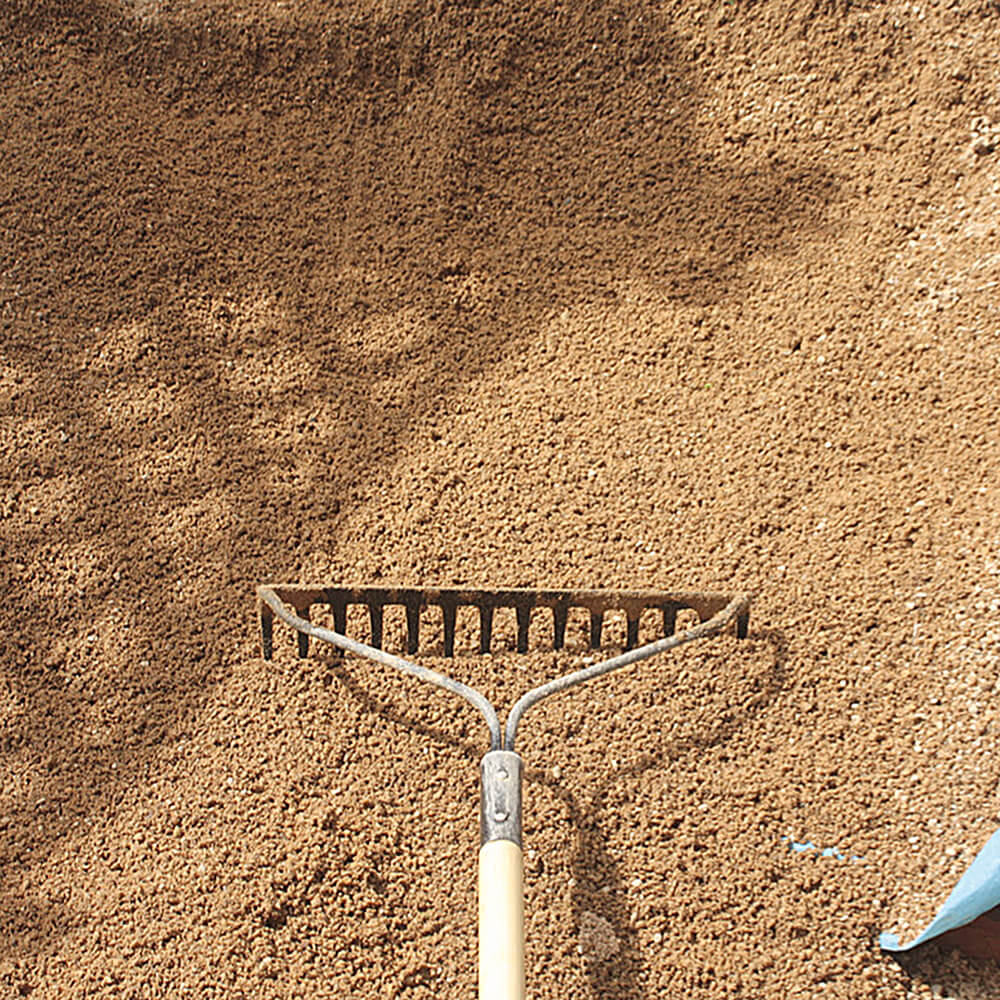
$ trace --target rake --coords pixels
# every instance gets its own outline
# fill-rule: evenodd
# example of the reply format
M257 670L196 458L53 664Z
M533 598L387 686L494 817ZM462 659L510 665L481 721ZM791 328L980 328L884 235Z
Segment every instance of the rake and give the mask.
M265 660L273 656L273 628L275 616L297 631L298 656L308 657L310 637L405 673L463 697L483 715L489 732L490 748L481 761L481 846L479 856L479 1000L523 1000L525 993L524 949L523 865L521 837L523 759L514 751L517 731L525 712L541 700L615 670L700 639L718 635L734 623L739 639L747 635L751 595L664 592L648 590L497 590L311 586L273 584L257 587L262 647ZM384 610L395 605L405 609L407 655L418 652L422 611L430 606L441 609L444 656L453 657L458 609L472 607L479 612L479 653L491 651L494 614L497 609L513 609L517 623L516 651L527 653L532 612L539 607L551 611L554 649L563 649L569 612L578 608L590 613L589 639L591 648L600 649L605 614L623 610L626 618L626 649L621 654L560 677L526 692L515 702L503 727L495 707L480 692L443 674L382 650ZM345 635L349 606L362 606L368 609L371 639L368 645ZM661 614L664 637L639 647L640 618L649 609ZM310 621L313 606L329 607L335 628L319 627ZM675 634L678 611L694 611L700 624Z

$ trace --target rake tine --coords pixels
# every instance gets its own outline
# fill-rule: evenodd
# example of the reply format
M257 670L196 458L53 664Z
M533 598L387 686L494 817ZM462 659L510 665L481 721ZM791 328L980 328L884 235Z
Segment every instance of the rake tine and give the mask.
M296 631L297 638L298 658L303 659L308 658L309 654L309 637L305 632ZM300 612L300 616L308 622L310 619L310 609L307 607Z
M627 617L627 629L626 650L632 650L638 645L639 625L639 618L635 617Z
M554 645L554 649L560 650L564 647L565 641L565 632L567 624L568 610L566 606L561 605L553 608Z
M530 623L531 605L520 605L516 607L517 629L517 653L523 653L527 652L528 646L528 636Z
M457 610L455 605L451 603L443 603L442 607L444 631L444 653L446 657L454 657L454 652Z
M411 655L417 652L419 644L420 612L420 607L418 603L411 603L406 604L407 632L407 653Z
M334 631L342 635L346 633L347 608L346 601L338 601L331 604L334 626Z
M330 601L330 608L332 613L334 625L334 631L342 635L346 633L347 607L345 599L337 600L335 599ZM343 658L343 651L335 648L334 653L335 658L339 660Z
M263 658L268 661L272 660L273 654L273 615L267 607L261 603L260 616L261 641Z
M479 650L480 654L488 654L491 648L493 613L493 606L484 604L480 606L479 610L480 614L480 639Z
M592 611L590 615L590 644L592 649L596 649L600 648L603 623L603 612L598 612Z
M381 605L373 603L369 605L369 612L372 642L372 646L377 649L382 649L383 633L383 609Z
M677 608L673 605L669 605L662 608L664 636L669 637L675 633Z
M749 607L738 615L737 620L737 638L741 639L745 639L748 633L749 615Z

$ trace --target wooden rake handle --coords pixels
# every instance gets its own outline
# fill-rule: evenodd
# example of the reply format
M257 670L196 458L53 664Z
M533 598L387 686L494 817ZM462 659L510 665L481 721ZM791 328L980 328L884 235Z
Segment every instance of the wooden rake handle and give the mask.
M493 840L482 845L479 854L479 1000L522 1000L525 996L523 862L522 847L509 840Z

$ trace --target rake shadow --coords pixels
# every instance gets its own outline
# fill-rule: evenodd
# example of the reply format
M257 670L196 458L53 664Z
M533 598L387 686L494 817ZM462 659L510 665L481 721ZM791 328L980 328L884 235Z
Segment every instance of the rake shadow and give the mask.
M651 770L659 770L689 754L709 750L730 741L773 701L784 685L788 643L780 629L762 629L751 632L748 639L766 642L772 650L772 662L764 676L762 688L740 708L721 717L716 725L686 739L665 742L656 752L644 755L633 765L607 774L588 797L590 804L584 810L573 791L543 768L529 767L525 773L525 782L544 786L565 805L569 825L576 831L571 870L573 878L572 905L577 931L581 932L587 919L595 915L611 927L619 945L615 954L586 961L592 996L617 1000L639 1000L649 995L643 988L644 961L630 922L625 890L616 862L606 848L607 837L599 818L613 789ZM369 692L339 658L329 661L330 679L338 681L363 708L389 723L458 751L475 768L488 747L484 741L474 743L397 708ZM598 875L601 887L594 882Z
M612 789L651 770L660 770L687 755L717 747L731 740L757 715L767 707L783 687L788 653L785 635L777 628L751 631L748 639L765 641L773 650L773 662L766 673L763 688L741 708L722 717L716 725L687 739L665 742L656 752L644 755L633 765L609 773L592 791L588 808L582 808L576 796L566 785L541 768L528 768L525 775L526 781L544 786L565 805L570 825L577 832L571 869L573 878L572 903L577 931L583 930L587 915L594 915L610 924L619 946L615 954L586 961L592 996L617 1000L639 1000L650 995L643 987L645 963L634 932L630 928L630 917L624 884L616 862L607 849L607 835L601 824L601 815ZM595 884L595 875L599 877L602 889Z

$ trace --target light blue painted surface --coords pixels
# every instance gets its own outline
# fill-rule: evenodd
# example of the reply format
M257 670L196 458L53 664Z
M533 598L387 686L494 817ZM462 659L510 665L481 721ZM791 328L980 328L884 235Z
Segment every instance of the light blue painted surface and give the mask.
M968 923L1000 904L1000 831L997 831L978 854L928 926L914 939L905 945L901 944L897 935L882 933L879 938L879 945L883 950L897 952L909 950L931 939Z

